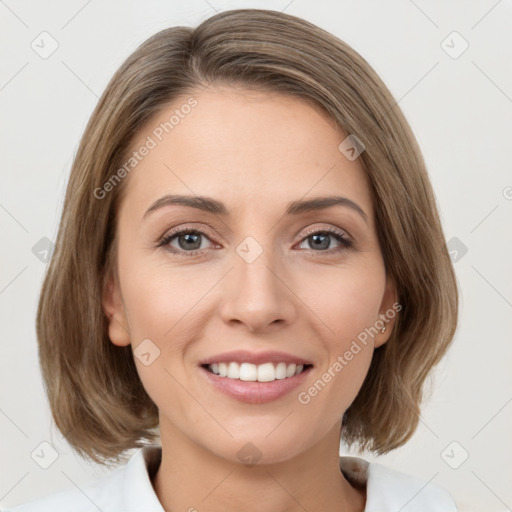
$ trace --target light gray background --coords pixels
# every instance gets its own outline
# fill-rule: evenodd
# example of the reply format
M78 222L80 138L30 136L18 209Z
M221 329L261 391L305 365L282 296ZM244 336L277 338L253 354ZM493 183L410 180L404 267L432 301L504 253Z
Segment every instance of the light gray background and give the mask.
M81 461L52 425L39 371L34 325L38 296L46 266L31 250L43 236L54 241L71 163L88 117L116 68L142 41L159 30L172 25L195 25L217 11L238 7L271 8L300 16L332 32L359 51L383 78L406 115L423 150L438 201L447 240L456 237L469 250L454 263L461 290L460 323L452 349L433 375L431 398L424 404L418 430L406 446L377 460L383 464L445 486L456 499L461 511L503 511L512 509L512 385L511 358L512 277L511 264L512 173L510 159L512 115L512 4L511 0L451 1L308 1L228 2L199 0L183 2L90 0L30 1L0 0L0 92L2 156L0 198L1 249L0 300L2 356L0 360L0 507L8 507L97 478L110 470ZM49 32L60 46L44 60L30 46L43 30ZM51 452L42 442L50 442L59 457L48 469L41 469L30 454ZM463 46L453 31L457 31L470 47L457 58L452 58Z

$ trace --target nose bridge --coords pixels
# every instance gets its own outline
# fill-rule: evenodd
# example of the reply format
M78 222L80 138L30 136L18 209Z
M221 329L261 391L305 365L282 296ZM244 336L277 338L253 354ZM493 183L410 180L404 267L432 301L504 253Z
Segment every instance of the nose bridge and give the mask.
M267 243L264 249L253 237L247 237L236 249L237 257L235 260L236 273L240 283L241 291L247 290L255 303L258 299L258 295L265 296L267 300L272 299L279 292L277 283L278 279L275 272L276 262L276 256L272 250L271 243Z
M287 278L283 273L278 254L273 251L271 237L267 236L265 246L261 245L254 237L248 236L236 247L233 256L233 270L230 274L229 289L224 298L223 312L224 320L228 322L240 322L244 324L252 331L264 329L274 323L289 323L294 319L296 314L295 305L292 300L292 295L285 284Z

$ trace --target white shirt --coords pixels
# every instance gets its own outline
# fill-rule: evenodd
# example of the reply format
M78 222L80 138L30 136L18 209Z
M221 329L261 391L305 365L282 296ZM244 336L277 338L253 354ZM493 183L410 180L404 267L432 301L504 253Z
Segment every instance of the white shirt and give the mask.
M151 480L159 466L161 458L161 446L153 445L138 450L126 464L116 469L111 473L77 488L61 491L42 498L7 510L8 512L165 512L153 488ZM448 492L438 485L414 476L399 472L378 463L370 463L362 458L342 456L339 460L340 469L348 481L357 485L366 485L367 500L364 512L458 512L454 501ZM200 504L191 503L191 510L194 506L200 510Z

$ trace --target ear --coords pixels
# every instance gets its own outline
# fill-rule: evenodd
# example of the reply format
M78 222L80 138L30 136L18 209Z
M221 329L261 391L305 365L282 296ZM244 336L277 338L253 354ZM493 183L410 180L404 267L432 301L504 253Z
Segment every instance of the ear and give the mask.
M391 335L396 318L402 308L402 305L398 304L397 299L396 289L392 279L388 274L386 281L386 285L385 290L379 311L379 322L375 324L380 328L378 333L374 338L374 348L377 348L387 342ZM385 330L383 334L381 330L385 325Z
M130 337L127 319L119 285L114 276L110 275L107 280L106 284L103 291L102 304L104 312L108 320L108 332L110 341L115 345L122 346L130 345Z

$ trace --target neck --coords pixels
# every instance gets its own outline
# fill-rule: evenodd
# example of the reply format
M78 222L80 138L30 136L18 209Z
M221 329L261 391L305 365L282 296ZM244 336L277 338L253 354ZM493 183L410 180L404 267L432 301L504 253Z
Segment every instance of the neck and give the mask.
M338 424L325 439L307 451L287 461L273 464L257 464L249 466L221 458L195 443L161 419L162 461L153 482L154 489L165 511L191 511L225 512L231 510L243 510L247 512L270 510L277 512L318 512L328 510L339 512L363 512L366 499L366 491L351 485L339 468L338 453L340 429Z

